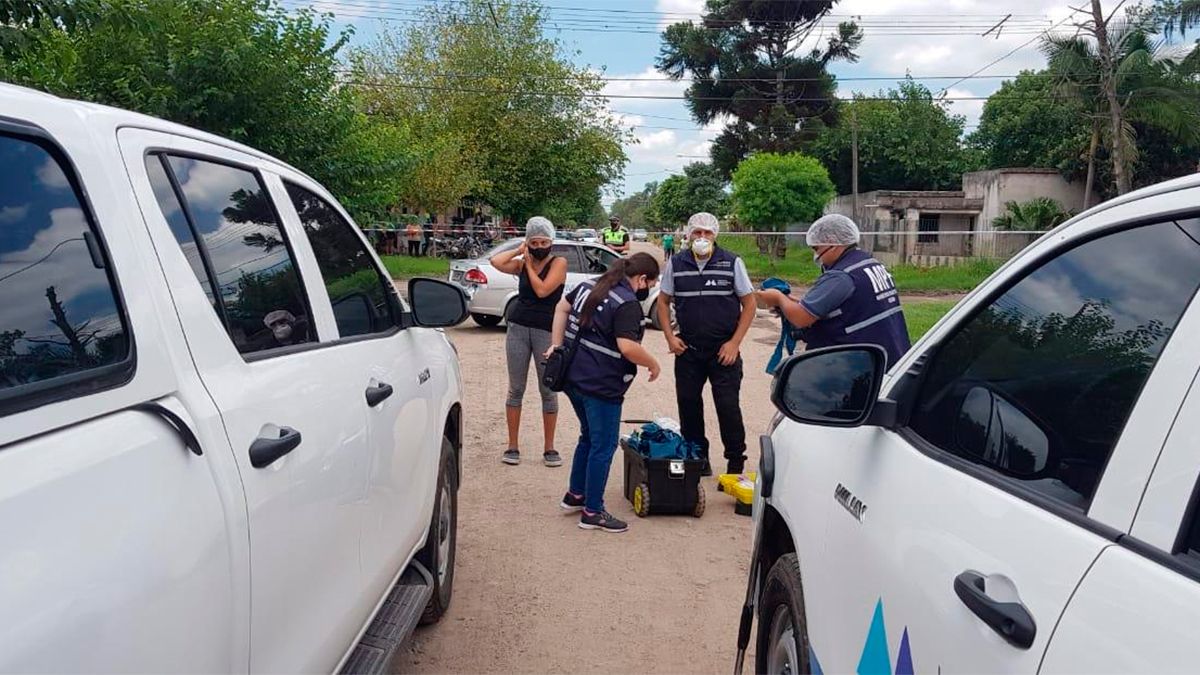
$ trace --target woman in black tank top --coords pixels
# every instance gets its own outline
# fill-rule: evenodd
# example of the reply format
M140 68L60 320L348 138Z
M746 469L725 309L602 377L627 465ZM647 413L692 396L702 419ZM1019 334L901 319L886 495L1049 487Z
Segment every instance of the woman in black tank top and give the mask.
M562 460L554 445L557 416L557 395L542 384L543 366L542 355L548 350L555 307L562 297L567 273L566 259L551 255L554 236L553 225L544 217L534 217L527 222L525 242L518 247L497 254L488 262L500 272L518 275L518 295L510 304L507 317L506 355L509 375L509 384L506 402L506 415L508 442L502 461L511 465L520 464L519 433L522 401L527 381L530 359L534 361L538 376L538 385L541 396L544 430L544 446L543 461L548 466L561 466Z

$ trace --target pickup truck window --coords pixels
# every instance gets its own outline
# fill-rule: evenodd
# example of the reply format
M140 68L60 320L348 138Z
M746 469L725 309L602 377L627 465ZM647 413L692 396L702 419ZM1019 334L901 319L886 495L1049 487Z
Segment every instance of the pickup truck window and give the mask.
M1193 223L1167 222L1132 228L1099 237L1064 251L1032 270L964 324L936 350L913 413L912 428L929 443L1085 511L1127 419L1161 351L1200 284L1200 244L1194 238Z
M0 134L0 348L0 402L12 400L19 409L29 393L80 379L91 382L89 377L130 358L128 333L103 254L71 175L51 149L35 140Z
M206 296L219 314L220 309L216 302L212 284L208 275L201 250L197 243L180 198L164 165L165 159L162 155L146 155L145 160L147 174L160 209Z
M291 183L286 183L288 193L310 243L324 280L341 338L384 332L399 325L399 307L389 281L380 271L350 224L326 201L308 190Z
M206 275L196 274L202 285L210 279L219 299L214 306L236 348L243 355L316 341L316 336L294 259L269 194L255 172L214 161L175 155L164 155L182 198L182 211L189 225L186 230L172 223L172 230L186 255L194 246L203 261ZM169 224L176 203L156 194Z

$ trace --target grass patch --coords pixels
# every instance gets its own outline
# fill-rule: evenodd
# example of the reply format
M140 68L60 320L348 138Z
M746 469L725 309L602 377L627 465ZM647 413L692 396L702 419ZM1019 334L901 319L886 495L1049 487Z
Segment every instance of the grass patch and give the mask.
M393 255L386 255L381 257L389 273L393 279L421 276L444 277L449 274L449 262L446 258L432 257L417 257Z
M914 343L933 327L933 325L954 307L957 302L942 300L932 300L928 301L918 301L905 303L903 312L906 322L910 338Z
M901 293L959 293L971 290L994 272L1000 265L1002 261L978 259L962 265L925 268L905 264L888 267ZM753 280L759 281L768 277L779 277L797 285L811 285L819 274L819 268L812 260L812 251L806 246L791 246L784 260L773 260L759 252L753 237L725 234L720 239L720 245L742 257Z

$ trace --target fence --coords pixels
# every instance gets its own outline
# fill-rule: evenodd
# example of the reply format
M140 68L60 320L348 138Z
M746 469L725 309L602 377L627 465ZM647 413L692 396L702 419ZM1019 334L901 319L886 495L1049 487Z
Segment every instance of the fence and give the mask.
M893 224L885 221L876 223L871 230L861 232L860 246L888 264L907 263L922 266L938 266L963 264L975 259L1005 260L1015 255L1046 233L1045 231L971 230L964 229L908 230L888 227ZM805 234L802 230L785 232L734 232L722 233L722 238L738 237L751 237L760 242L759 250L768 249L766 242L776 237L785 237L789 247L805 246Z

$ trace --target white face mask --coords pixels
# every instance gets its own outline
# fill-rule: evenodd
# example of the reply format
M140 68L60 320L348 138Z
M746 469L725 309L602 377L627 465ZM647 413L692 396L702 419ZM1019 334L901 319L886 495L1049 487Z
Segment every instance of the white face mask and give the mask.
M275 326L272 330L275 338L279 341L286 341L292 336L292 327L287 324L281 324Z
M706 239L697 239L692 242L691 248L694 254L702 258L708 257L712 252L713 243Z

